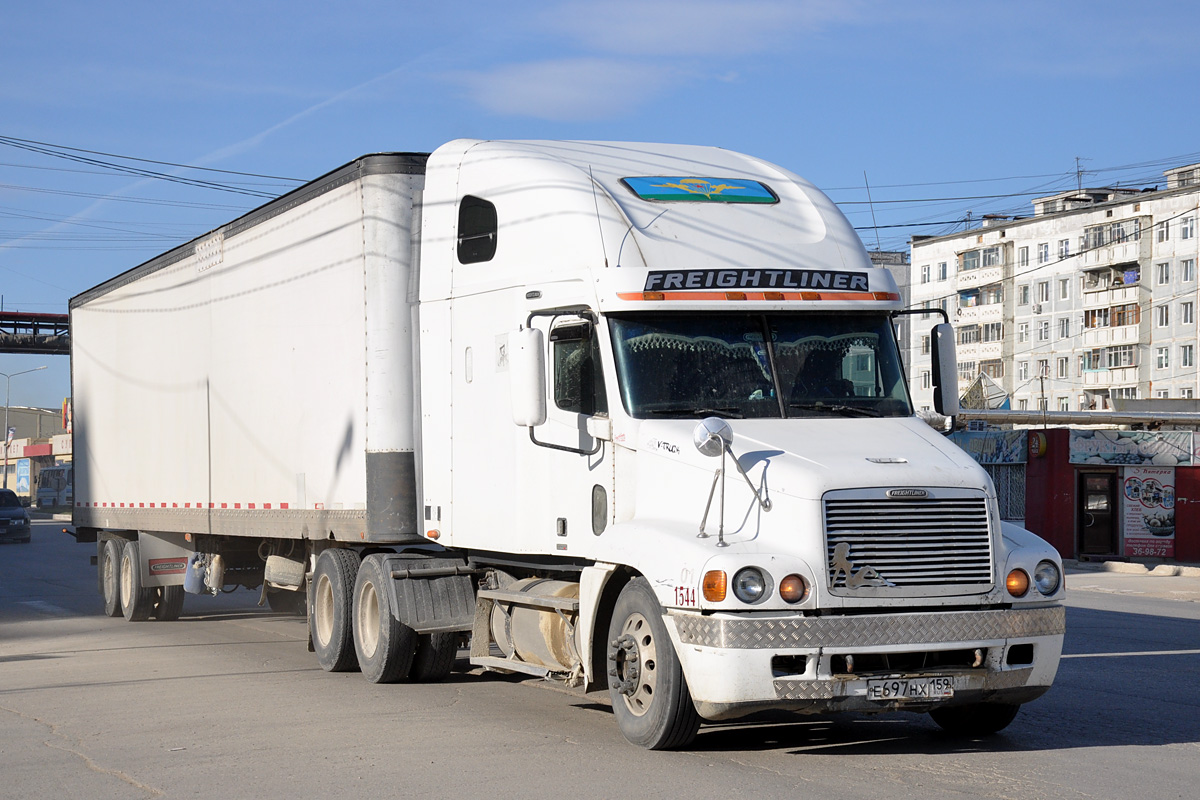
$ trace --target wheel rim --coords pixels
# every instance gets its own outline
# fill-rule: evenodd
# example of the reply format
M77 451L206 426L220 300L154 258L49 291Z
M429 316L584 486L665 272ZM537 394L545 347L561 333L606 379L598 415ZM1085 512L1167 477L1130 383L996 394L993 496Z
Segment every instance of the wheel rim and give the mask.
M122 605L128 608L131 604L132 594L132 567L130 558L123 557L121 561L120 570L121 577L120 584L120 594Z
M116 569L111 558L106 555L104 562L104 567L103 576L106 601L117 595L115 582L116 574Z
M655 637L649 620L639 612L628 615L617 640L614 658L620 693L627 709L635 716L642 716L651 708L657 684L657 654Z
M359 591L355 629L364 658L369 658L374 655L379 643L379 625L380 615L378 597L374 584L370 581L363 581Z
M314 626L318 641L323 647L328 645L331 641L334 622L334 600L332 583L327 575L320 575L317 581L315 589L314 612Z

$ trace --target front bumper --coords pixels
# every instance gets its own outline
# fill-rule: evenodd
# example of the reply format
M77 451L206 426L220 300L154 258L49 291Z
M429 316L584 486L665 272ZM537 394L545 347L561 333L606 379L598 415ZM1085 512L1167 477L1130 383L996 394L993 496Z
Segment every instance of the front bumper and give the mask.
M699 714L709 720L724 719L771 708L786 708L815 713L839 710L864 711L908 710L923 711L935 706L987 701L1023 703L1038 697L1049 688L1057 671L1065 628L1065 608L1057 605L1038 608L853 615L827 617L719 615L704 616L692 612L670 611L665 617ZM953 696L942 699L868 699L868 681L878 679L910 679L942 675L953 679ZM913 658L926 657L936 663L944 653L964 650L983 654L980 665L912 667ZM845 667L847 654L857 662L875 665L869 672L850 673ZM878 668L888 657L907 666L899 669Z
M0 542L9 541L24 541L31 538L31 525L22 523L0 525Z

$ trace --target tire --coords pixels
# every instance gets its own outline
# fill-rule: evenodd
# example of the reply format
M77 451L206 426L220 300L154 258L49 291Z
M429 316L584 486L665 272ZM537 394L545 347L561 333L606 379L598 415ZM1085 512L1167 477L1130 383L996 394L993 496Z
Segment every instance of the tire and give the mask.
M332 672L353 670L357 665L352 630L352 612L355 578L360 565L357 552L343 549L327 549L318 556L309 598L309 627L313 648L323 669Z
M1019 704L977 703L933 709L929 713L932 719L945 731L958 736L971 737L987 736L997 733L1007 727L1015 718L1020 708Z
M128 622L148 620L153 610L157 593L155 589L142 587L140 572L140 555L137 541L128 541L121 547L119 588L121 613Z
M450 675L458 650L459 633L453 632L436 632L429 634L422 634L418 636L413 662L409 674L409 679L413 682L426 683L443 681Z
M393 612L389 585L393 580L382 554L374 554L366 557L360 566L354 588L354 646L360 668L364 676L372 683L392 683L408 677L417 647L417 636L413 629L399 621Z
M608 635L607 656L609 671L609 691L614 714L621 732L629 742L653 750L680 748L694 740L701 721L693 703L683 672L662 618L663 611L647 581L641 577L631 580L622 590L615 605Z
M177 621L181 615L184 603L185 593L182 585L164 586L155 590L156 600L153 615L158 621Z
M105 615L113 618L122 616L120 596L120 559L122 540L116 539L109 539L102 543L99 550L100 557L98 566L100 590L103 599Z
M268 588L266 595L267 605L273 612L295 616L301 616L305 615L306 596L304 591L283 590Z

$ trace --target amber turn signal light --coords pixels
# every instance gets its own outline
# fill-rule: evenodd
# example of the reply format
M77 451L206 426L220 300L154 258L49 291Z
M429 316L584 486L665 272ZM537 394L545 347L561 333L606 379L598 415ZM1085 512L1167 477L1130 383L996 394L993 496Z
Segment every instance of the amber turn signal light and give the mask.
M725 572L720 570L713 570L705 573L702 584L702 589L705 600L712 602L720 602L726 599L727 593L727 577Z
M1027 573L1021 569L1014 569L1008 575L1006 581L1006 587L1009 594L1015 597L1022 597L1028 592L1030 584L1030 579Z

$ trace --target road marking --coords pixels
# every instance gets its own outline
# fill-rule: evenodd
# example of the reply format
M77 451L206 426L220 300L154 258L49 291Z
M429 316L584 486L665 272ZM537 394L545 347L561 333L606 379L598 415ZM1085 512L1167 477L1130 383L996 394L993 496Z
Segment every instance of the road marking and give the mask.
M70 614L68 610L43 601L21 601L20 604L31 607L41 612L57 616L66 616Z
M1149 651L1110 653L1068 654L1061 655L1062 659L1079 658L1101 658L1124 657L1153 656L1186 655L1200 655L1200 649L1189 649L1187 650Z

